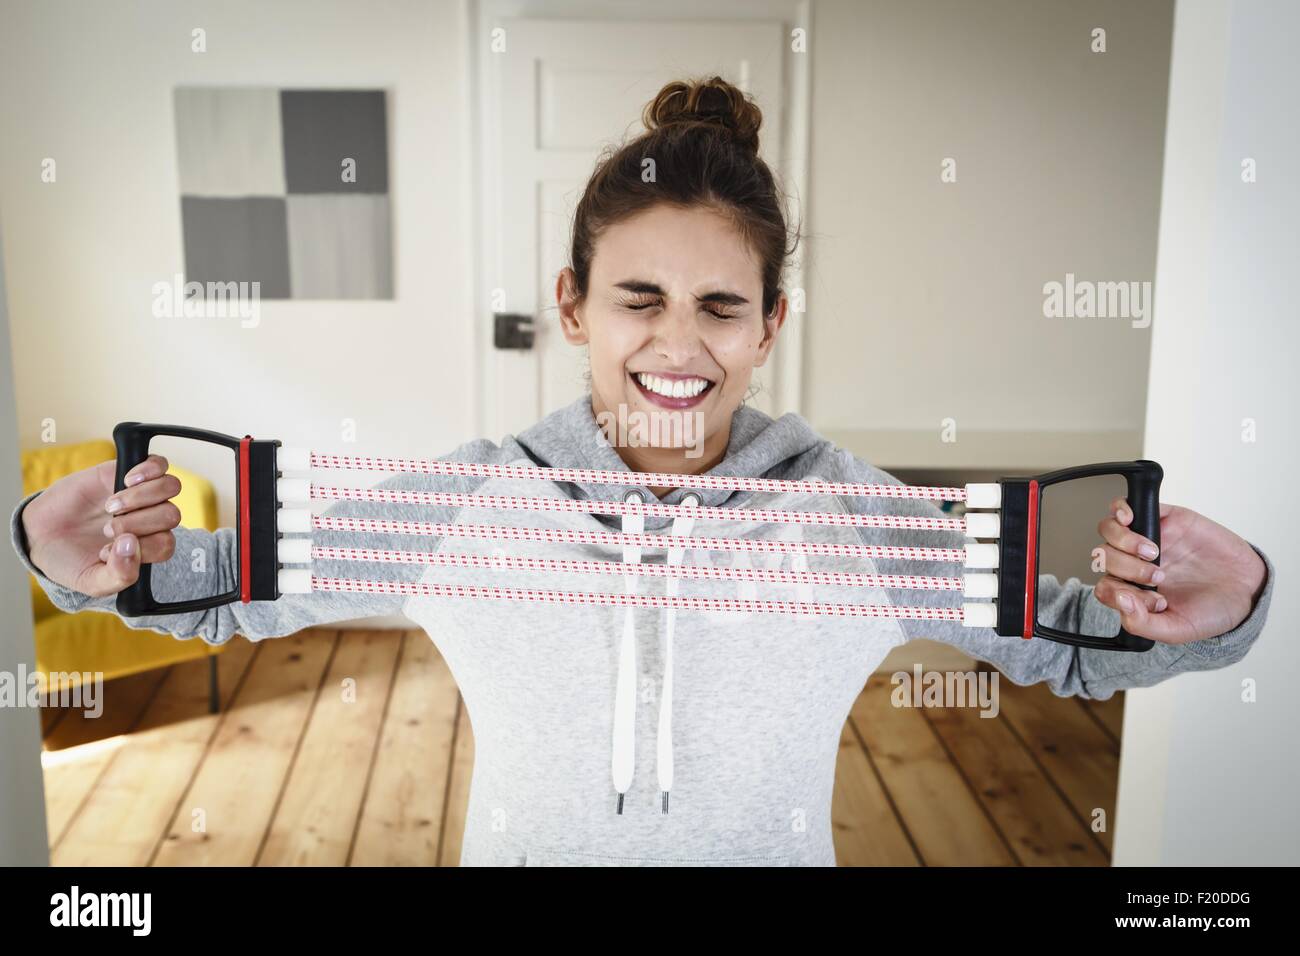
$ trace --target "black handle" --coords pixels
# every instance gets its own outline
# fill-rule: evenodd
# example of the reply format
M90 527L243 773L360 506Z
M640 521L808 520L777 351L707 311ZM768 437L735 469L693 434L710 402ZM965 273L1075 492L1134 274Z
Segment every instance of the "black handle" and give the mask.
M132 422L121 422L114 428L113 435L117 455L114 487L115 493L125 488L125 475L148 457L150 442L156 436L180 437L222 445L238 452L240 439L219 433L190 427ZM147 614L171 614L206 609L230 603L241 598L239 581L232 591L199 599L173 602L159 602L154 599L151 587L151 564L142 562L136 582L119 592L116 599L117 613L125 617L135 617Z
M1133 514L1130 529L1149 539L1159 548L1161 544L1159 495L1163 474L1161 466L1153 461L1144 460L1132 463L1137 467L1125 474L1128 488L1127 499ZM1116 637L1117 644L1126 649L1144 651L1154 646L1154 641L1130 634L1121 627ZM1138 585L1144 589L1155 590L1154 585ZM1152 562L1158 565L1160 561L1160 554Z
M1042 491L1046 486L1081 478L1117 474L1125 477L1127 485L1127 499L1133 513L1133 520L1129 528L1160 546L1160 516L1159 493L1164 471L1158 463L1147 459L1130 462L1113 462L1066 469L1038 477L1040 506ZM1131 634L1121 627L1116 635L1110 638L1073 634L1039 624L1034 620L1034 635L1066 643L1101 649L1144 652L1155 646L1152 640ZM1155 590L1153 585L1138 585L1144 589ZM1029 544L1037 551L1038 545L1036 541ZM1159 554L1153 563L1159 564Z

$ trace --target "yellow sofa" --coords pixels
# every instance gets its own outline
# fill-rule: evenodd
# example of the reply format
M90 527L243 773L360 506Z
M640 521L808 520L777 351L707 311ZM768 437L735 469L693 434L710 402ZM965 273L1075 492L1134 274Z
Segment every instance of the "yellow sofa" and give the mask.
M225 646L212 646L198 639L184 640L153 631L128 628L118 616L92 610L69 615L55 607L32 575L31 580L35 625L36 667L42 674L98 672L107 680L185 661L208 657L211 669L211 707L217 709L216 657ZM69 445L58 445L22 452L24 495L43 489L66 475L117 457L112 441L98 440ZM183 489L172 501L180 508L182 526L216 530L218 523L216 493L211 482L172 463L168 471L180 479Z

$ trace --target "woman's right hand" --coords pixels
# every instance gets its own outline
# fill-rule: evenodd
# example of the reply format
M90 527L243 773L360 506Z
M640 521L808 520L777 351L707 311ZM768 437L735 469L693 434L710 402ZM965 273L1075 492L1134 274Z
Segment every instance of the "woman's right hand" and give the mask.
M171 531L181 523L180 509L169 500L181 491L180 479L167 474L168 461L160 455L150 455L126 474L126 488L114 494L116 462L110 460L61 478L30 501L23 509L21 517L32 563L53 581L93 597L117 593L138 581L140 562L158 563L167 561L175 552L175 537ZM118 508L109 510L112 502L118 502Z

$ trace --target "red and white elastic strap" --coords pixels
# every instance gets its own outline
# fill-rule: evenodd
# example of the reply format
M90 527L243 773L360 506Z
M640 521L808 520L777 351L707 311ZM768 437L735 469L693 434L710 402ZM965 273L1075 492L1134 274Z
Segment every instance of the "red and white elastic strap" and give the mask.
M962 577L831 572L703 565L655 564L620 565L609 561L557 559L448 552L434 552L318 546L307 539L281 539L278 559L285 564L305 564L321 560L408 564L506 571L542 571L583 574L628 575L643 577L748 581L767 584L962 591L968 587Z
M972 538L996 538L1000 532L997 512L969 512L960 519L756 508L734 509L642 503L638 494L619 501L341 487L316 484L305 478L280 478L276 494L282 504L307 505L313 500L397 503L489 510L606 514L641 519L647 516L786 524L961 532ZM969 542L962 548L930 548L716 537L674 536L644 533L639 520L625 533L313 515L308 507L283 507L276 518L282 535L323 530L523 541L595 544L638 549L788 553L948 562L974 569L996 568L998 545ZM318 560L413 564L506 571L536 571L640 577L750 581L773 584L957 591L970 598L995 598L997 574L969 572L962 577L875 574L617 562L317 546L308 538L282 538L279 543L280 564L306 564ZM854 483L499 465L440 460L326 455L281 448L276 458L280 473L326 469L604 484L636 488L681 486L684 480L696 489L959 501L973 508L998 508L1001 490L998 484L968 484L963 488ZM636 593L580 592L316 576L310 569L286 568L280 571L281 592L338 591L474 598L556 604L670 608L675 610L774 613L802 616L859 617L961 621L972 626L991 627L994 604L968 602L958 608L697 597Z
M684 509L679 505L559 498L414 491L366 488L344 488L316 485L300 479L281 479L278 485L278 496L282 502L314 500L345 500L468 508L665 517L680 517ZM740 516L749 521L789 524L842 526L910 530L944 530L965 532L974 537L997 537L997 514L974 513L962 518L941 518L757 509L738 510L700 506L694 509L699 520L731 521ZM981 523L973 529L968 523L973 521Z
M699 490L749 491L771 493L794 493L950 501L967 501L973 487L977 496L987 497L988 489L997 485L967 485L963 487L931 487L900 484L869 484L722 476L596 470L560 467L510 466L443 460L327 455L300 449L281 448L277 458L282 471L341 470L493 478L504 478L628 486L633 479L640 479L642 487L679 487L686 476L692 487Z
M964 608L937 608L887 605L849 604L695 597L607 592L564 592L471 585L448 585L422 582L376 581L319 577L312 575L312 591L340 591L444 597L461 597L524 601L546 604L563 604L673 608L678 610L773 613L803 616L854 617L965 621Z
M963 564L969 568L997 568L998 550L997 545L969 543L960 548L844 544L836 542L794 541L754 538L684 537L678 541L666 535L591 531L560 528L462 524L312 514L308 509L282 508L277 517L277 530L281 533L308 533L315 529L390 535L427 536L594 545L618 548L631 545L661 550L679 546L696 550L729 552L780 553L833 556L863 560L906 560Z

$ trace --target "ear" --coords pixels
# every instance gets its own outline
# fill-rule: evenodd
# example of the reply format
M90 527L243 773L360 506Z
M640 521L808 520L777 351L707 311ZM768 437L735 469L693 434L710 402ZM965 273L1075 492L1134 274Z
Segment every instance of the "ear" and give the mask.
M778 296L772 315L763 319L764 335L758 347L758 352L754 364L755 368L763 366L766 362L775 343L778 334L786 319L788 302L786 295L782 292Z
M571 267L566 266L558 273L556 287L556 298L561 330L567 342L572 345L585 345L590 341L585 322L581 314L581 306L577 299L576 276Z

